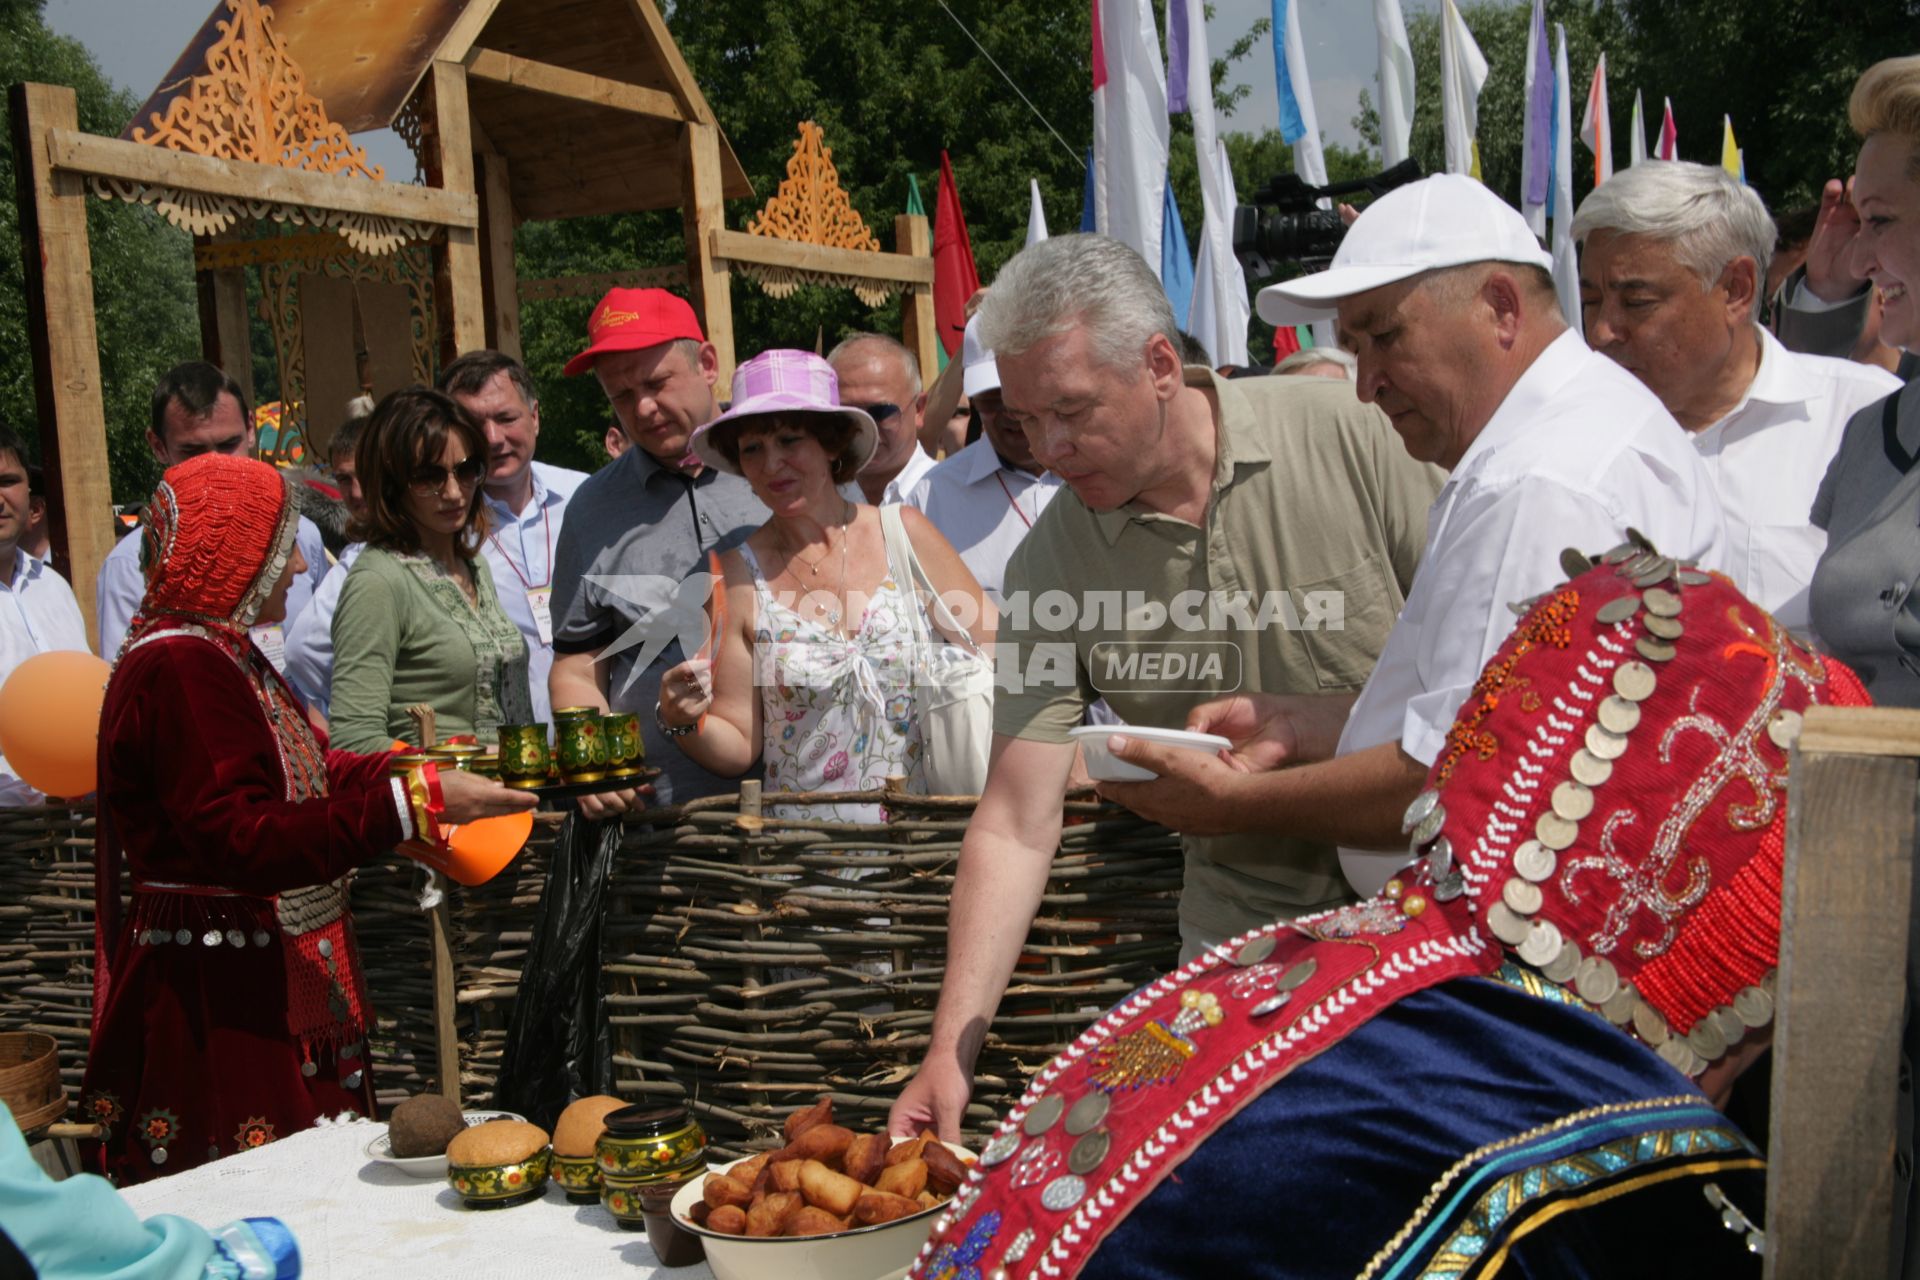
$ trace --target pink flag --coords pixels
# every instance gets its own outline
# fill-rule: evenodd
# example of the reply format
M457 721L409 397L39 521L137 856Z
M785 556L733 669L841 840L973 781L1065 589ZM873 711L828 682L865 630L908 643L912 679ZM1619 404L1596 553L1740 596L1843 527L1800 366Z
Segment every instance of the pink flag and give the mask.
M1606 76L1606 61L1604 51L1599 58L1592 79L1580 136L1594 156L1594 183L1596 187L1613 175L1613 164L1610 118Z
M1670 98L1665 100L1663 121L1660 128L1656 154L1657 158L1664 160L1677 160L1677 133Z

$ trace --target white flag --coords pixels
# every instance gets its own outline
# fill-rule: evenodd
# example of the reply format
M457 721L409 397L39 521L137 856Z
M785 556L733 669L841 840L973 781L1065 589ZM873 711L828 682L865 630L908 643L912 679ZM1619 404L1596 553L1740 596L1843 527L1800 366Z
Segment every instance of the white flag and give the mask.
M1399 0L1374 0L1374 11L1379 57L1379 118L1383 160L1389 168L1410 156L1410 139L1415 101L1414 62Z
M1555 139L1553 169L1552 240L1552 273L1563 314L1576 332L1582 331L1576 246L1571 230L1575 212L1573 195L1571 93L1565 32L1562 24L1556 23L1557 48L1555 62Z
M1251 296L1243 270L1232 252L1232 217L1237 198L1224 144L1219 138L1211 89L1211 61L1206 34L1203 0L1168 0L1187 7L1186 79L1200 181L1203 212L1191 305L1184 326L1207 350L1215 365L1247 363L1247 342Z
M1477 101L1488 75L1488 66L1453 0L1442 0L1441 33L1441 68L1445 166L1449 173L1467 174L1479 180L1482 176L1475 138L1477 130Z
M1551 190L1554 72L1546 25L1544 0L1532 0L1523 85L1523 135L1519 208L1532 234L1544 240L1547 233L1547 210Z
M1026 238L1024 247L1030 247L1047 239L1048 235L1041 194L1036 179L1030 179L1030 211Z
M1169 137L1166 80L1150 0L1096 0L1094 80L1096 228L1135 249L1159 276Z
M1636 88L1632 112L1630 136L1630 166L1638 165L1647 158L1646 134L1643 115L1642 93Z

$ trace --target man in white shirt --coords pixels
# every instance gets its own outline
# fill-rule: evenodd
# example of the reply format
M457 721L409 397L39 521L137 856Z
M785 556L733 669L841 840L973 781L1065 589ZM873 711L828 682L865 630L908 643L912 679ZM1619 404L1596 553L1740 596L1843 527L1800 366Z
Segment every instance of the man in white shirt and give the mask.
M501 606L526 638L529 650L529 679L536 722L550 722L549 674L554 655L552 611L554 549L562 530L567 504L587 474L533 460L540 429L539 405L529 374L517 359L494 350L467 352L441 372L437 385L477 418L489 441L489 471L484 486L490 533L482 547Z
M948 540L997 607L1002 603L1006 564L1025 535L1060 488L1060 478L1046 471L1034 458L1025 433L1002 405L999 373L993 353L979 342L977 317L967 322L963 343L963 390L982 417L982 437L929 469L905 499L921 511Z
M44 561L28 554L20 545L26 533L30 499L28 470L21 440L11 429L0 425L0 686L27 659L52 650L90 652L83 617L68 583ZM0 759L0 808L37 804L43 797Z
M1581 248L1581 294L1587 341L1645 383L1689 434L1711 478L1726 520L1729 562L1748 594L1804 639L1810 629L1807 588L1827 537L1808 520L1814 496L1852 413L1902 385L1886 371L1856 362L1791 352L1757 323L1764 268L1772 254L1777 229L1758 194L1717 166L1678 162L1634 167L1614 175L1583 202L1572 227Z
M1161 775L1155 782L1102 785L1115 800L1189 835L1270 830L1340 844L1343 869L1361 893L1372 893L1408 859L1400 820L1443 748L1456 712L1515 620L1509 608L1565 581L1561 549L1605 553L1638 529L1659 549L1669 576L1688 558L1711 570L1725 567L1723 521L1705 470L1670 414L1640 382L1590 349L1560 318L1547 256L1514 210L1470 177L1439 174L1376 200L1350 229L1330 268L1261 290L1260 314L1275 325L1336 317L1358 350L1358 395L1386 411L1410 454L1451 472L1430 510L1425 556L1377 665L1359 696L1279 697L1256 693L1197 707L1188 726L1229 736L1243 772L1212 757L1126 739L1116 753Z
M841 341L827 356L838 380L841 405L863 409L876 423L879 439L873 456L855 479L866 502L873 505L900 504L935 463L921 446L918 438L925 401L917 357L897 340L879 333L857 333Z
M329 713L331 672L333 661L331 623L346 576L366 544L350 540L325 575L301 616L286 627L285 674L322 718ZM328 443L330 470L346 506L348 537L353 537L354 524L365 515L365 498L358 481L356 456L357 444L368 417L359 415L340 425Z
M200 360L177 365L164 375L153 393L148 445L164 469L208 451L237 456L251 455L257 442L252 413L237 382L222 369ZM95 589L101 653L111 660L117 656L131 620L146 592L139 557L140 537L137 533L121 538L103 562ZM288 594L286 622L252 628L255 642L278 669L284 669L284 629L299 618L325 574L329 561L320 532L312 522L300 516L295 540L309 569L295 577Z

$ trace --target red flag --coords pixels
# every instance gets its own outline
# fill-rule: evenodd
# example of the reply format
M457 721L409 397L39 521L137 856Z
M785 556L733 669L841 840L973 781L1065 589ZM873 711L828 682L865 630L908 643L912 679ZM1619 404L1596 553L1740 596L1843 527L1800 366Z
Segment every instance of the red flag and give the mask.
M1289 325L1282 325L1275 329L1273 344L1274 357L1276 362L1302 349L1296 327Z
M936 329L942 346L949 356L957 355L964 335L966 303L981 286L948 154L943 149L937 195L933 245L935 276L933 288Z

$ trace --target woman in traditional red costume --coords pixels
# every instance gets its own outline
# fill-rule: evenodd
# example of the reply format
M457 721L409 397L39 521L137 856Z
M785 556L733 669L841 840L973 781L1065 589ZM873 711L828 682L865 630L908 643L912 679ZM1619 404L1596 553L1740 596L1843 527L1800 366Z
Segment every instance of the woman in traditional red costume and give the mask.
M372 1020L346 904L346 878L355 865L409 840L438 839L436 819L456 823L530 807L534 799L469 774L389 776L389 757L329 751L293 693L250 639L248 627L281 619L290 580L302 567L288 482L263 462L205 454L169 469L146 511L142 554L148 589L107 689L100 730L94 1020L82 1101L85 1117L108 1128L96 1164L122 1184L176 1171L310 1127L320 1115L372 1112L367 1036ZM122 909L122 859L132 893Z

